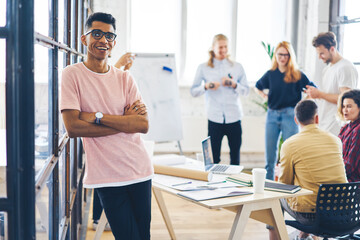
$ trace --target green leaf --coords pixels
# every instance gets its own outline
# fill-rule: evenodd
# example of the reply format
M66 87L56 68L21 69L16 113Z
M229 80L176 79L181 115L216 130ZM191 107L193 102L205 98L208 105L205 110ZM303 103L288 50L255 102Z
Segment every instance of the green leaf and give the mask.
M272 45L268 43L266 43L263 41L261 41L261 45L262 44L270 59L271 61L274 53L274 47L270 46Z

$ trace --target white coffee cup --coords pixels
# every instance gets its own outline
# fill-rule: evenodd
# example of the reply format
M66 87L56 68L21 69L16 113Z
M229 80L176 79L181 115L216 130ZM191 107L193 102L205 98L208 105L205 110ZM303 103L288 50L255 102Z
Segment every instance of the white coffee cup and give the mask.
M252 171L253 181L253 185L254 193L264 193L265 179L266 173L268 172L264 169L260 168L254 168Z

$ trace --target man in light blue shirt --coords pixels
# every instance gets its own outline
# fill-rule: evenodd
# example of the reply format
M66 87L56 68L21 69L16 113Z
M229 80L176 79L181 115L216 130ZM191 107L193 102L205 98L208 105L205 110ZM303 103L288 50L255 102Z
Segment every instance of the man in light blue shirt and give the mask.
M230 151L230 163L234 165L239 165L240 161L240 149L242 140L241 135L242 135L241 120L243 114L239 94L246 96L249 92L249 88L244 69L240 63L230 61L228 58L228 40L226 36L219 34L214 37L212 49L210 52L210 58L208 62L201 64L198 68L191 91L192 96L197 97L205 93L206 107L208 118L208 134L211 138L211 145L213 153L214 163L220 163L221 142L224 136L227 135Z

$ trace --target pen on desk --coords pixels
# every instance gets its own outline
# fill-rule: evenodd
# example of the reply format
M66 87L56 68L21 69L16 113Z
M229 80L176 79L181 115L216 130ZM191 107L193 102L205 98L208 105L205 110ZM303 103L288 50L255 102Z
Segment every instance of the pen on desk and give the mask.
M171 185L174 186L178 186L183 185L190 184L193 182L189 181L191 182L180 183Z
M219 182L211 182L207 183L207 185L218 184L227 182L225 181L221 181Z

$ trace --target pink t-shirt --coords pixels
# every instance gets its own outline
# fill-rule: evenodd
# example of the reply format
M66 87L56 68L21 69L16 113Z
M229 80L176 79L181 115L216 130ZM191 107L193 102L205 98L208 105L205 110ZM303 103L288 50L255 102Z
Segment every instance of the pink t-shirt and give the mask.
M151 162L139 133L132 134L124 133L117 134L101 137L83 137L83 144L85 152L85 164L84 187L89 188L94 188L116 186L122 186L145 181L151 179L153 175L153 168ZM114 67L110 68L109 72L102 74L91 71L82 63L78 63L65 68L62 73L60 110L71 109L87 112L101 112L105 114L118 115L123 115L125 106L132 103L142 98L131 75Z

